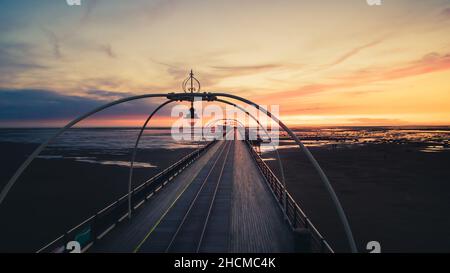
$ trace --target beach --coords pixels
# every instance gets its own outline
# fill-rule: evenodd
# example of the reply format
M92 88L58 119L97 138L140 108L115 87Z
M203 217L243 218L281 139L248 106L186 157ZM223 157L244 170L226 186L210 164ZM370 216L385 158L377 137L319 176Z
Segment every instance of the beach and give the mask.
M379 241L383 252L450 252L450 218L448 214L450 206L450 151L446 150L438 152L423 152L428 146L422 143L384 143L380 144L342 145L335 147L329 145L309 148L326 173L338 196L346 213L360 251L366 251L366 244L371 241ZM321 232L337 251L348 251L348 247L342 227L328 194L311 165L299 150L293 147L278 150L282 159L288 190ZM278 173L278 164L274 153L264 154L270 167Z
M10 192L7 198L0 208L0 213L3 219L0 228L0 252L35 252L41 247L88 218L127 193L129 173L129 162L131 158L132 149L125 146L113 144L114 140L122 139L121 132L111 131L120 136L115 138L111 136L109 146L107 139L102 139L103 133L96 138L95 132L89 141L84 142L80 140L70 145L71 141L64 140L46 151L32 163ZM149 147L143 139L142 148L138 149L133 177L134 187L150 178L194 150L197 146L158 145L159 134L152 137L156 144ZM0 183L2 187L26 158L37 146L34 140L27 142L0 142L0 149L2 153L0 160L1 169L0 176ZM102 148L98 145L103 143Z
M297 131L328 176L346 212L359 249L364 252L369 241L379 241L383 252L450 252L450 220L448 213L450 206L450 154L448 147L448 129L431 132L426 130L401 133L391 130L354 129L312 130ZM0 252L33 252L127 193L128 165L137 131L117 129L91 130L86 129L67 136L45 151L31 164L0 208L3 223L0 227ZM336 251L348 251L348 245L334 207L316 172L293 142L282 139L279 149L288 190L323 235ZM147 132L137 154L133 181L135 186L145 181L199 146L187 143L173 143L167 130ZM4 185L26 158L48 134L40 130L0 130L1 169L0 176L0 186ZM281 178L275 153L269 150L261 154L269 165Z

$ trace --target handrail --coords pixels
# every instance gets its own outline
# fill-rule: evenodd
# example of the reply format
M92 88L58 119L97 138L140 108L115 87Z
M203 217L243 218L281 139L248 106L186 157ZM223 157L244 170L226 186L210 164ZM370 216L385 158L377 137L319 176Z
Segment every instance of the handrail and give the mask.
M127 204L128 193L116 200L85 220L75 226L62 235L58 237L38 250L37 253L48 252L66 252L65 246L67 242L75 240L78 236L87 234L88 238L80 242L82 248L87 246L91 246L94 242L111 230L113 226L122 221L128 215ZM140 204L147 200L152 195L177 175L194 161L216 141L212 141L204 146L188 154L170 166L144 182L132 191L133 199L133 205Z
M270 168L253 148L250 142L247 140L247 145L253 158L257 164L258 168L268 184L271 190L282 209L286 208L285 214L292 229L302 227L310 231L313 240L316 248L320 252L334 253L333 249L313 224L300 207L289 193L285 189L284 185L280 181ZM283 204L283 196L285 192L287 192L287 196L286 200L287 204Z

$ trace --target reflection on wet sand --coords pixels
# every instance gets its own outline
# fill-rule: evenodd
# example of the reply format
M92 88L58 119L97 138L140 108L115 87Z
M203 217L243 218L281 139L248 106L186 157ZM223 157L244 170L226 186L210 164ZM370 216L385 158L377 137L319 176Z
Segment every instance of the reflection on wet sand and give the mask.
M450 149L450 127L425 128L415 128L369 127L357 128L351 127L343 128L320 128L298 129L294 130L295 132L307 147L321 147L333 149L346 147L349 148L354 145L381 144L417 144L417 149L422 152L442 152ZM285 133L281 131L278 149L288 149L298 147ZM274 148L270 145L266 144L262 146L262 152L270 152Z

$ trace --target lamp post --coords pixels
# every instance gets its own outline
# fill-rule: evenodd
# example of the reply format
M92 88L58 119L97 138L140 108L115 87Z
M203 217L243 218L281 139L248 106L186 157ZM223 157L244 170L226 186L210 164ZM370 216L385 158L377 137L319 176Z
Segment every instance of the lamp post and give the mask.
M189 93L191 94L190 107L189 111L186 116L187 119L190 119L191 133L191 141L195 140L194 139L194 131L195 119L199 118L197 114L195 113L194 102L195 96L193 96L194 93L198 93L201 89L201 85L199 81L194 76L193 70L191 68L191 70L188 77L184 80L182 84L182 88L185 93Z

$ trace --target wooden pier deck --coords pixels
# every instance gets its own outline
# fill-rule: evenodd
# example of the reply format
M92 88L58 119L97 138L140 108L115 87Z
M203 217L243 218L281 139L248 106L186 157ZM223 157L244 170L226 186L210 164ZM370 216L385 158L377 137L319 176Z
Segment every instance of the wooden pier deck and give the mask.
M217 141L206 153L158 192L135 213L130 221L124 221L90 248L90 252L196 252L244 252L261 253L294 252L294 240L292 231L287 223L279 206L252 158L244 141Z

